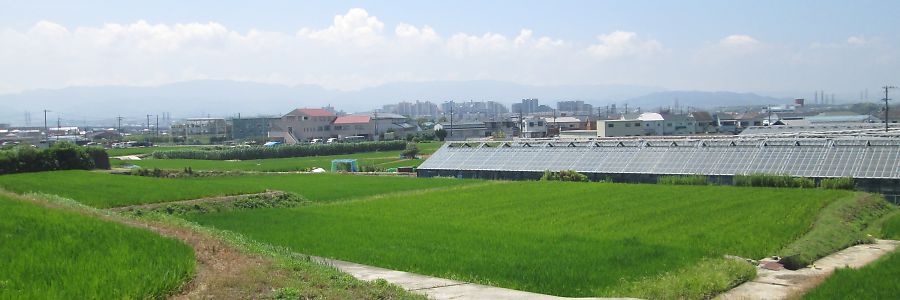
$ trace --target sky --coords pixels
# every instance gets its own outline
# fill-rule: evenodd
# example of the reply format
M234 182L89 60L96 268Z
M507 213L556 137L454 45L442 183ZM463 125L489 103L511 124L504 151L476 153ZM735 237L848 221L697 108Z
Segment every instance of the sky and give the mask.
M222 79L291 85L314 84L336 90L354 90L392 82L462 80L494 80L544 86L560 85L626 84L684 90L723 90L743 92L790 92L824 90L850 97L867 88L871 93L884 84L900 85L900 1L314 1L0 1L0 93L14 93L36 89L114 85L149 86L199 79Z

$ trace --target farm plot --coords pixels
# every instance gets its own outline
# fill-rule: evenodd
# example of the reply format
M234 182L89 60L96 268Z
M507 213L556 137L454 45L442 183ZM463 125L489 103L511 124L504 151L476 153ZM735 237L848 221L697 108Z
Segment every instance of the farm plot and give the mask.
M0 274L0 299L144 299L161 298L179 288L194 272L194 254L191 248L180 242L148 231L101 220L73 212L47 208L0 195Z
M120 175L83 171L61 171L56 172L26 173L0 176L0 187L17 193L38 192L60 195L94 207L103 208L174 201L216 196L264 192L268 189L295 193L313 201L328 201L370 195L469 184L480 181L448 179L444 178L424 179L405 177L390 177L324 174L252 175L173 179Z
M146 159L138 161L131 161L111 160L112 167L124 167L130 165L135 165L147 169L172 169L179 170L189 167L194 170L225 171L239 170L243 171L276 172L304 171L314 168L322 168L330 171L331 161L335 159L357 159L360 166L367 165L377 165L398 161L400 153L396 152L379 152L343 155L265 159L236 161L184 159ZM411 166L421 164L422 160L407 160Z
M819 286L811 291L802 298L806 299L895 299L900 297L900 287L897 283L897 278L900 278L900 251L896 250L894 252L860 269L839 269L830 277ZM882 238L896 240L900 239L900 214L896 214L883 224Z
M217 228L236 231L261 241L291 248L299 252L384 267L517 289L563 296L632 296L636 290L652 287L641 285L647 280L677 273L680 281L700 291L690 297L706 297L715 292L702 278L715 271L695 268L716 261L726 254L757 258L773 254L808 230L820 209L834 200L857 195L846 191L744 188L707 186L676 186L541 182L490 183L489 184L410 194L364 201L350 201L290 209L242 211L189 216L194 221ZM727 279L722 289L742 275L731 269L721 274Z
M357 159L360 166L376 166L382 168L389 168L401 166L418 166L425 160L419 159L400 159L401 151L384 151L382 152L371 152L340 155L317 156L289 158L263 159L235 161L184 159L147 159L139 161L129 161L111 160L112 167L122 167L130 165L136 165L142 168L179 169L190 167L195 170L230 171L234 170L249 171L272 172L302 171L317 167L329 170L333 159ZM443 144L436 142L430 143L417 143L421 155L429 155L437 150Z

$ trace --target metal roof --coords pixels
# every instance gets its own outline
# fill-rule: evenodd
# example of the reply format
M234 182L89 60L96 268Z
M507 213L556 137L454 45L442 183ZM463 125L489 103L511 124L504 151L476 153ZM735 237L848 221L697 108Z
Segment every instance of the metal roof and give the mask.
M751 139L732 138L728 139L665 139L637 140L631 139L578 142L554 141L476 142L448 142L420 166L420 170L472 170L541 172L546 171L573 170L584 173L698 174L709 175L732 175L760 173L815 177L900 178L900 138L840 139L818 138L803 138L787 139L769 138Z

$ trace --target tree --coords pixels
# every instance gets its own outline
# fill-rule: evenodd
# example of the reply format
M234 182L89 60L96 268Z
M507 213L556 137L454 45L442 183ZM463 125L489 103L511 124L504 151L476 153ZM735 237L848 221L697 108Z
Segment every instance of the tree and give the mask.
M444 129L439 129L434 131L435 136L441 141L444 141L447 135L447 131Z
M418 154L419 150L416 144L417 143L408 143L404 151L402 151L402 155L403 157L408 159L412 159L416 158L417 153Z

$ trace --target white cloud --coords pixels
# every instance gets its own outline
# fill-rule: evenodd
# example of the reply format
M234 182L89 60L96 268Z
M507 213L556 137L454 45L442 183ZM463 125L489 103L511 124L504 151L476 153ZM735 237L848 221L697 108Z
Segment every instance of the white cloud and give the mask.
M724 38L719 41L719 46L732 47L754 47L760 44L760 42L754 38L748 35L734 34L736 35L731 35Z
M369 46L384 39L382 35L384 27L384 23L380 21L374 16L370 16L366 10L359 8L353 8L343 15L336 15L331 26L321 30L314 30L306 28L300 30L297 35L317 40L332 42L350 41L365 46Z
M640 40L635 32L617 31L611 33L597 36L600 43L589 46L587 50L591 55L602 60L624 57L635 56L650 55L658 53L662 51L663 47L661 43L653 39L645 40Z
M39 88L55 88L71 85L154 85L194 79L230 79L285 84L311 83L338 89L354 89L396 81L489 79L541 85L614 83L694 88L725 89L740 86L787 84L783 81L766 80L776 73L806 79L819 86L823 82L860 81L865 67L886 74L900 66L893 41L871 37L856 36L810 47L768 44L748 35L737 34L711 40L705 45L678 50L668 49L659 41L631 31L600 32L595 41L581 42L540 35L537 30L525 28L513 33L483 32L439 33L440 29L421 24L398 23L389 25L362 9L352 9L334 17L331 23L289 32L258 30L237 31L217 22L179 23L153 23L142 21L70 28L50 21L41 21L26 29L0 28L0 74L0 93ZM833 70L859 69L851 78Z

